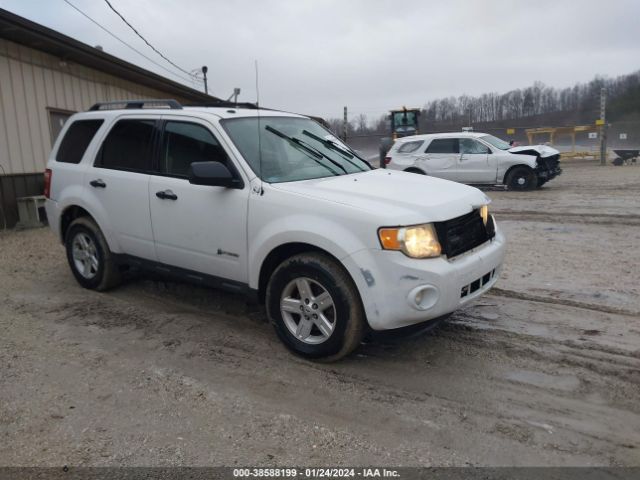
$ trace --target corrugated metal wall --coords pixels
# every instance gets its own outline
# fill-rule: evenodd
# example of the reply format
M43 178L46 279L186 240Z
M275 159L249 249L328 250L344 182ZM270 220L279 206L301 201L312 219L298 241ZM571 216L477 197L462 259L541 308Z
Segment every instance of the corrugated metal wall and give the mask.
M143 98L176 98L174 95L150 88L80 65L66 62L62 59L0 38L0 166L0 177L7 175L11 178L0 178L0 228L4 223L1 216L4 215L9 226L15 224L17 212L14 197L40 194L42 182L33 180L33 174L43 172L54 140L51 136L49 109L76 112L86 110L95 102Z

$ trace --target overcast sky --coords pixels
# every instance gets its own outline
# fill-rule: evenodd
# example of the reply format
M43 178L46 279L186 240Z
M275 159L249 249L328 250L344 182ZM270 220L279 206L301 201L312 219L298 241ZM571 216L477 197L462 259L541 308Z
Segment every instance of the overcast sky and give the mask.
M540 0L532 1L470 0L465 1L299 0L109 0L122 13L151 43L186 71L208 65L210 93L227 98L236 86L242 88L241 101L256 101L254 61L258 60L261 105L331 118L341 117L344 104L354 114L365 113L371 120L387 110L405 105L419 107L432 98L503 91L531 85L536 79L558 88L590 80L597 74L611 77L640 69L640 0ZM105 51L165 76L170 75L115 40L61 0L0 0L0 7L92 45L101 44ZM173 69L144 44L101 0L68 0L85 13L152 59Z

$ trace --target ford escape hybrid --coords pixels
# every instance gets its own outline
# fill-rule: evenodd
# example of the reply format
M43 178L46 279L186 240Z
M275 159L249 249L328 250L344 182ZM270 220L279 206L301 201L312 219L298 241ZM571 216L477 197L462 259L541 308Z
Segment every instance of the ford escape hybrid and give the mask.
M496 282L505 252L505 240L488 211L489 198L473 187L405 172L374 169L328 131L308 117L257 108L251 104L211 107L184 107L172 100L99 104L70 118L53 148L45 175L46 205L51 227L64 244L71 271L82 287L98 290L113 288L128 269L144 269L176 275L193 282L250 294L262 301L279 337L288 348L308 358L338 359L357 347L367 329L388 330L438 319L487 291Z

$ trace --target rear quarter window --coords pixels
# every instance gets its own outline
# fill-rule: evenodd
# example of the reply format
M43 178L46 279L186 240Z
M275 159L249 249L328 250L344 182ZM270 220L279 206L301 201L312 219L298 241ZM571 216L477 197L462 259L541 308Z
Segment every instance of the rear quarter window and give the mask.
M57 162L76 164L80 163L88 146L98 130L103 123L102 119L98 120L78 120L73 122L65 133L55 158Z
M459 153L458 138L441 138L432 140L427 148L426 153Z
M417 150L421 147L424 142L425 141L412 141L404 143L398 148L397 152L400 153L411 153Z

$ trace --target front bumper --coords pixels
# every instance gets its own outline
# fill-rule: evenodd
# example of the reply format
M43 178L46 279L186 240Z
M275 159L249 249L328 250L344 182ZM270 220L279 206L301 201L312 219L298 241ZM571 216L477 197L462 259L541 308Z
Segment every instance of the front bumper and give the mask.
M443 257L428 259L412 259L397 251L387 251L379 249L368 249L359 251L342 260L358 287L369 324L373 330L382 330L398 328L426 321L450 313L489 290L497 280L504 259L506 243L504 235L498 229L494 238L470 251L449 260Z
M549 181L562 173L562 170L559 166L551 169L541 168L536 169L536 173L539 179L541 179L545 181Z
M562 169L560 167L560 154L545 158L539 158L537 161L537 166L535 170L537 175L538 179L546 182L554 178L562 173Z

